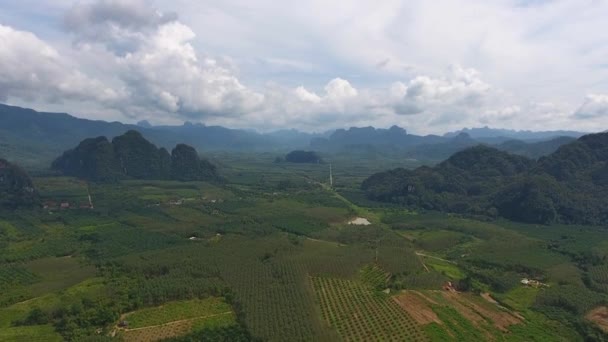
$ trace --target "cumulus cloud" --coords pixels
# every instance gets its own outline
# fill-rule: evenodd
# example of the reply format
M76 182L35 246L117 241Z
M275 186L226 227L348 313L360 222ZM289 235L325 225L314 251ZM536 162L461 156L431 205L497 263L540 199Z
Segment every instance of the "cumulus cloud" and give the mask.
M0 73L0 100L5 101L10 97L14 97L30 101L41 100L53 103L68 100L94 101L109 104L119 100L123 95L100 82L74 69L72 65L66 64L65 58L55 49L41 40L30 32L20 31L7 26L0 25Z
M574 116L579 119L583 119L604 118L608 117L608 95L604 94L589 94L580 108L575 112Z
M177 20L177 15L164 13L142 0L100 0L95 2L77 5L68 12L65 19L65 25L73 34L75 43L82 49L102 49L112 57L107 63L113 63L115 74L120 80L129 96L123 103L119 103L116 108L122 110L126 115L135 117L147 112L162 112L190 118L196 116L200 118L217 115L228 116L238 115L255 110L263 103L264 96L244 86L227 63L223 63L220 59L199 55L190 42L197 36L190 28Z
M578 127L590 127L608 117L604 84L608 69L592 69L605 59L604 37L589 34L604 18L608 7L598 2L583 5L573 0L546 3L540 10L539 6L511 9L510 3L469 0L458 4L448 1L412 1L304 2L256 0L254 12L240 0L177 1L132 0L83 0L74 5L72 1L55 1L45 7L64 15L62 37L44 24L29 26L38 36L23 30L15 14L31 7L32 18L44 17L42 7L8 4L0 19L11 26L0 26L0 100L20 99L40 103L73 102L64 110L76 113L84 107L110 111L122 118L148 119L152 122L202 121L230 126L264 129L291 127L313 130L359 125L406 125L410 131L427 133L483 124L515 128ZM578 109L567 103L578 104L582 95L571 88L592 92ZM320 8L335 15L319 17ZM56 22L59 14L47 17L45 22ZM180 8L180 17L172 10ZM584 49L585 57L577 57Z
M502 108L486 110L480 117L480 122L484 124L493 124L497 122L501 122L508 121L515 119L518 115L522 113L522 108L517 105L513 105Z
M481 80L479 73L475 69L469 68L464 68L458 65L454 65L450 67L449 76L444 78L434 78L427 76L418 76L414 78L406 85L402 83L397 83L392 86L391 91L392 94L402 94L402 98L394 104L394 108L397 114L417 114L429 109L443 108L448 106L457 107L469 107L479 105L491 89L490 85Z
M64 18L64 25L67 30L75 35L77 43L99 42L105 44L108 48L121 53L131 52L146 39L146 35L152 32L162 25L177 20L177 13L163 13L153 7L146 0L100 0L90 3L79 3L70 9Z

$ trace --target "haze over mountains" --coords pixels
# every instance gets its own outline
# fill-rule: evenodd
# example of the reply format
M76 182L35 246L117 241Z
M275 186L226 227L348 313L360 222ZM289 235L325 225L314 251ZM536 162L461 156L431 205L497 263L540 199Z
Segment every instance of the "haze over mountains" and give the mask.
M404 128L393 126L388 129L369 127L342 129L324 133L308 133L295 130L282 130L264 134L253 131L189 123L178 126L153 126L144 121L137 125L82 119L63 113L47 113L19 107L0 105L0 154L28 168L42 160L49 161L86 138L101 136L112 138L131 130L137 130L147 139L160 147L171 148L180 142L190 145L201 151L220 150L259 151L285 151L301 148L311 149L331 153L364 150L368 152L398 153L404 157L437 162L462 149L482 143L493 145L500 149L534 158L553 152L560 146L585 133L570 131L540 132L519 131L484 128L469 129L438 135L422 136L408 133Z

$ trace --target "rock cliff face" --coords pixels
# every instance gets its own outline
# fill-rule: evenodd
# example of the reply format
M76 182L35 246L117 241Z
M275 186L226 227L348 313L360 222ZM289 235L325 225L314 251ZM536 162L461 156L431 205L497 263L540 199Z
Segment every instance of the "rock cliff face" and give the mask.
M171 157L171 173L172 179L183 181L187 181L208 180L217 179L218 177L215 165L212 164L206 160L200 159L196 151L193 147L183 144L179 144L172 150Z
M123 179L172 179L184 181L205 180L214 180L218 178L215 166L208 161L200 159L195 149L187 145L179 144L172 152L172 156L165 148L158 148L143 137L139 132L131 130L109 142L106 137L101 137L85 139L75 148L67 151L53 162L52 168L60 171L65 174L97 182L111 182Z
M5 160L0 158L0 209L5 208L12 209L20 207L29 207L39 205L39 199L37 191L36 191L30 178L25 171L16 165L12 164Z

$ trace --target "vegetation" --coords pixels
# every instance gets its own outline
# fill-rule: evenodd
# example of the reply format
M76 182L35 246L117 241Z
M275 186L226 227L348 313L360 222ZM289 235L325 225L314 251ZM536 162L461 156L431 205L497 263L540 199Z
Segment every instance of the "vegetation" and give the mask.
M375 293L373 288L368 288L363 284L356 281L326 278L313 278L314 287L320 303L323 317L331 326L336 328L342 339L346 341L361 340L390 340L413 341L427 341L426 337L418 327L414 320L389 297L381 293Z
M85 139L74 149L67 151L53 162L52 168L60 171L67 175L73 176L97 182L114 182L120 179L173 179L183 181L214 180L218 177L214 165L205 160L201 160L193 147L183 144L178 144L173 150L171 155L163 148L158 148L144 138L139 132L131 130L122 135L114 138L111 143L105 137L91 138Z
M317 153L313 151L309 151L295 150L287 154L284 159L286 162L295 163L311 163L316 164L324 162Z
M0 158L0 207L15 209L19 207L31 207L39 203L38 193L35 188L28 174L22 169L19 166L12 164L5 160Z
M606 195L605 169L608 161L608 132L583 136L576 141L562 146L552 154L535 161L487 147L477 146L455 154L435 167L422 167L415 170L397 169L373 175L363 182L362 188L370 199L401 204L409 207L489 217L494 218L498 216L521 222L549 224L560 223L602 224L608 222Z
M606 339L606 335L584 316L607 303L608 240L603 226L537 225L479 216L448 214L366 199L359 186L370 174L392 167L413 167L421 164L355 151L347 155L333 154L334 188L328 187L328 165L272 162L277 153L243 154L219 151L209 154L225 182L154 180L138 165L125 164L130 176L123 173L113 182L89 183L70 177L36 173L32 180L46 209L24 207L0 211L0 340L98 341L121 340L218 341L439 340L576 341ZM472 183L499 188L504 180L554 176L536 172L541 163L482 147L435 168L404 172L413 177L444 175L437 170L445 167L444 186ZM124 159L157 150L136 136L127 136L120 150ZM62 208L48 203L87 203L89 193L94 206ZM191 161L194 150L180 147L179 163ZM423 312L440 322L421 322L416 313ZM357 217L366 218L371 225L347 224ZM523 278L539 282L537 287L521 284ZM413 302L422 310L408 311ZM459 198L442 193L446 201ZM481 195L470 195L472 201L483 199Z

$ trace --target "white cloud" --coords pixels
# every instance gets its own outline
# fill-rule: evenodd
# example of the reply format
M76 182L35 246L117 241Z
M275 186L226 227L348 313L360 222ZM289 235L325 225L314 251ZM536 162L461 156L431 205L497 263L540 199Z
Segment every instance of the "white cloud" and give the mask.
M68 100L93 101L104 103L111 103L120 99L124 95L106 86L100 82L87 76L70 65L58 51L29 32L19 31L7 26L0 25L0 76L0 100L6 101L9 97L13 97L31 101L40 100L53 103Z
M298 86L294 91L295 95L301 100L307 102L317 103L321 102L321 97L314 93L309 91L302 86Z
M66 102L66 110L78 114L82 107L101 113L121 111L123 117L148 119L153 122L177 122L185 119L233 126L265 129L293 127L311 130L369 124L379 126L406 125L410 131L426 133L482 124L510 128L557 128L592 129L606 123L605 95L590 95L579 105L584 95L608 93L608 69L604 58L608 54L605 19L608 14L608 1L555 0L522 6L520 1L447 0L327 1L216 0L200 1L119 0L41 1L26 0L5 5L0 21L5 23L0 54L0 97L7 99L38 99L37 103ZM60 21L60 12L64 10L63 31L55 31L51 23ZM81 100L92 106L80 106Z
M490 94L491 88L488 84L481 80L478 72L471 68L464 68L458 65L451 66L447 77L439 78L434 78L427 76L418 76L414 78L406 85L402 83L398 82L392 85L389 92L392 96L397 98L393 105L397 114L407 115L410 114L418 114L427 110L436 110L443 111L449 108L455 108L468 110L474 106L480 106L484 98Z
M146 35L161 26L177 19L177 15L173 13L166 14L157 10L144 0L99 0L94 2L84 3L78 3L70 9L64 18L64 25L67 30L75 34L76 43L84 44L92 42L104 43L110 50L123 53L133 51L141 43L146 40Z
M576 112L574 116L579 119L588 119L599 118L608 119L608 94L589 94L580 108Z
M491 109L487 110L481 115L480 119L480 123L486 124L494 124L499 122L503 122L513 120L519 115L522 111L521 107L517 105L514 105L503 108L497 109Z

